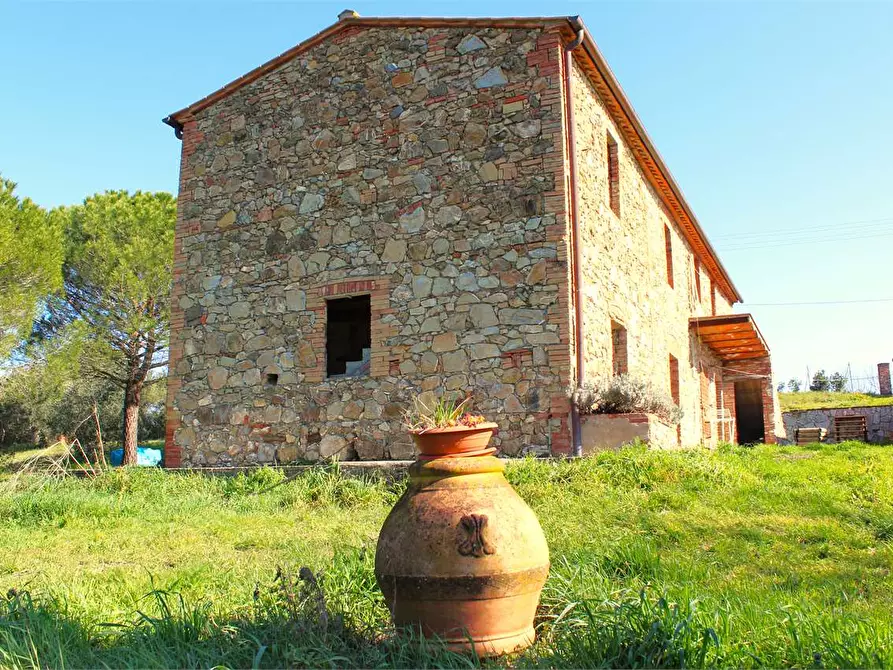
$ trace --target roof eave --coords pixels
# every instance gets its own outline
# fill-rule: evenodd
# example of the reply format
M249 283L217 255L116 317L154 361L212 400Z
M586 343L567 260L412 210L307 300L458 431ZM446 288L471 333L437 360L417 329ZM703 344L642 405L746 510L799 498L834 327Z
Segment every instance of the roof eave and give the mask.
M583 47L596 66L638 134L641 140L681 206L691 221L706 248L715 261L724 279L732 293L732 297L738 302L743 301L740 294L711 244L699 222L687 202L678 184L655 146L606 60L586 29ZM572 17L568 17L569 23Z

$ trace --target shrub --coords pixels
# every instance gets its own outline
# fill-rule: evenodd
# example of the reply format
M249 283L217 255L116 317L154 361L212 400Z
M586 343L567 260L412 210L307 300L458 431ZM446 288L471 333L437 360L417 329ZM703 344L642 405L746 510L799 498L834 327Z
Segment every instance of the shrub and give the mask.
M671 424L676 424L681 420L683 413L667 394L655 387L651 383L625 375L588 381L579 388L573 390L570 395L579 412L583 414L611 414L648 413L656 415Z

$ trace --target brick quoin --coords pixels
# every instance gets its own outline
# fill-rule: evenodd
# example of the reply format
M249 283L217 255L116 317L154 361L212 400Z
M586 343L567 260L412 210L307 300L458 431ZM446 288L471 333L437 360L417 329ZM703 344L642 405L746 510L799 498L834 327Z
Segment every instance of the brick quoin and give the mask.
M879 394L883 396L888 396L893 395L893 385L891 385L890 363L879 363L878 366Z
M166 410L165 443L163 465L167 468L181 467L182 461L182 450L175 440L175 434L180 425L180 414L175 408L175 399L182 386L182 380L179 368L183 356L182 333L185 326L184 312L180 305L180 299L183 294L183 282L187 261L182 246L183 240L200 232L200 222L186 220L185 210L192 197L187 185L194 172L189 165L189 160L203 136L193 119L183 123L180 181L175 232L170 315L171 321L171 334L169 352Z

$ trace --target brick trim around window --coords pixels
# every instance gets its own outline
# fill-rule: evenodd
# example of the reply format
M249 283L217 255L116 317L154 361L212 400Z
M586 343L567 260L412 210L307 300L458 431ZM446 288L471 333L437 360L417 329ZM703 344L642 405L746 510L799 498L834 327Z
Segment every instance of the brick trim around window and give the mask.
M307 310L314 312L316 316L311 334L304 339L312 350L313 365L303 368L306 383L322 383L326 378L326 300L368 294L370 298L371 316L371 342L370 377L383 377L389 375L391 352L386 345L387 338L391 336L395 328L384 323L384 317L395 312L389 304L390 284L390 277L338 279L307 289Z

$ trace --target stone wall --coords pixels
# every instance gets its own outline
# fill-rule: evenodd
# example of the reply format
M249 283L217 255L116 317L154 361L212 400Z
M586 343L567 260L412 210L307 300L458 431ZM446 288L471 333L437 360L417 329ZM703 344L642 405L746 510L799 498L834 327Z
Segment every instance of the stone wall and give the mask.
M574 377L566 181L567 173L562 84L563 48L556 28L384 27L349 25L184 119L175 258L166 465L221 466L329 458L402 458L413 453L401 417L412 398L449 392L474 395L474 409L501 424L495 443L504 454L570 452L566 389ZM689 331L690 316L730 313L730 299L714 285L641 168L588 77L574 69L584 277L585 358L589 377L611 374L611 321L626 328L629 372L669 390L669 356L678 358L680 402L685 414L676 444L714 443L721 437L711 425L724 398L723 365ZM326 378L326 300L368 294L373 321L368 375L356 378ZM608 134L617 142L619 214L611 210L606 151ZM664 228L669 227L673 254L673 287L667 281Z
M566 451L569 371L568 251L565 230L564 155L559 67L561 47L557 33L529 29L495 30L350 27L185 119L176 248L167 452L169 465L234 465L335 457L368 459L409 457L412 448L400 423L409 399L424 393L473 393L475 409L501 424L496 443L504 453ZM325 299L359 294L371 295L373 329L370 374L364 378L325 378Z
M866 419L869 442L878 443L887 443L893 439L893 404L884 406L874 406L787 411L783 413L783 420L788 440L792 441L796 439L796 429L800 428L819 427L824 428L830 437L833 432L833 421L835 417L864 415Z
M615 450L639 440L655 448L673 449L679 446L676 437L676 428L665 423L652 414L594 414L581 417L583 450L585 455L604 450Z
M715 423L718 385L722 378L721 362L689 332L689 317L731 313L730 300L717 289L700 263L696 263L690 246L664 205L661 197L647 179L588 76L576 66L573 73L583 252L585 353L587 378L611 375L611 320L627 328L627 351L629 375L649 380L669 394L669 355L679 360L680 380L680 405L684 412L679 438L681 444L716 443L716 429L704 431L704 422ZM609 137L618 144L619 170L619 215L611 209L607 154ZM668 285L664 227L670 228L673 259L673 286ZM707 380L707 404L702 403L701 380L702 371ZM700 278L700 299L695 272Z

